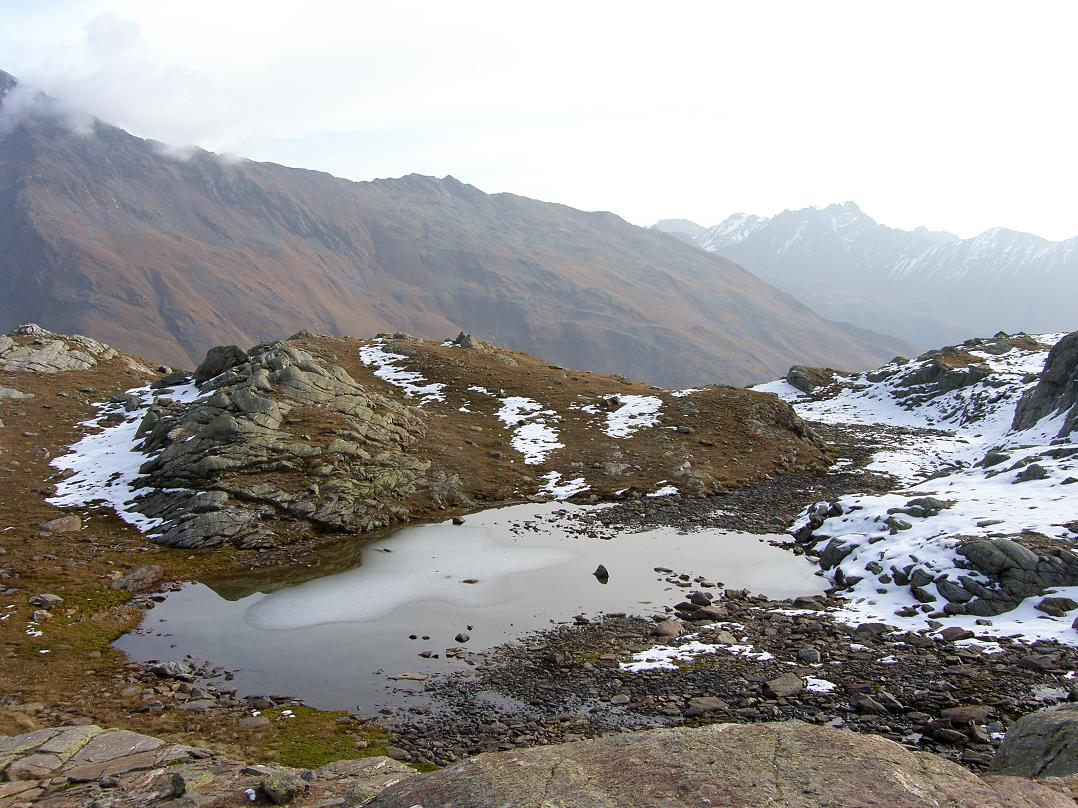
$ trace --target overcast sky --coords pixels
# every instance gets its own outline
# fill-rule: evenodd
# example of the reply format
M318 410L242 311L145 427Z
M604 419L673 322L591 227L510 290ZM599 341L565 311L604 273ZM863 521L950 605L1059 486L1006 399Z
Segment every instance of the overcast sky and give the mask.
M675 216L713 225L736 210L761 214L852 199L885 224L909 228L921 224L970 236L996 225L1026 230L1054 239L1078 236L1078 106L1075 102L1078 3L974 0L871 2L541 2L399 2L188 0L182 3L136 0L0 0L0 68L140 136L321 170L356 180L416 173L455 176L488 192L507 191L587 209L609 209L640 225Z

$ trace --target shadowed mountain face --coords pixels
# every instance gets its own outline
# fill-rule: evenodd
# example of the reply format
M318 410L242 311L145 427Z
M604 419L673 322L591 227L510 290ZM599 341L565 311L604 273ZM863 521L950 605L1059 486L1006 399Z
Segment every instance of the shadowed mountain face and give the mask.
M71 121L71 112L0 75L0 328L31 320L58 331L84 333L163 362L192 366L211 344L248 344L305 329L358 336L399 329L438 339L462 330L575 367L632 375L668 385L714 382L743 383L774 377L794 363L856 368L878 365L903 347L889 339L824 320L731 262L654 231L638 228L609 213L589 213L507 194L488 195L455 180L415 176L356 184L318 172L242 160L230 161L200 150L180 160L156 144L95 120Z

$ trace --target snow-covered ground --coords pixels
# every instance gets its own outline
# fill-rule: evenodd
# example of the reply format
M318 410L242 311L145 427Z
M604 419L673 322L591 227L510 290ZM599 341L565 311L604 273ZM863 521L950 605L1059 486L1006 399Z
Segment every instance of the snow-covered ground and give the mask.
M842 514L829 517L814 533L823 538L816 547L817 552L832 540L854 549L838 564L843 576L862 579L842 593L851 600L835 616L850 623L879 621L909 629L928 629L930 617L923 609L903 617L921 604L912 597L911 587L894 583L892 570L921 569L934 580L921 588L937 598L932 603L933 617L946 626L961 626L987 635L1020 635L1028 639L1053 638L1078 646L1078 632L1070 626L1078 612L1055 618L1033 608L1046 594L1078 600L1078 587L1061 587L1023 601L1015 610L978 622L974 615L938 615L946 601L937 585L943 576L955 583L961 575L980 583L990 583L954 552L963 541L1035 532L1056 540L1068 553L1078 542L1078 534L1066 527L1078 518L1078 457L1065 456L1078 435L1057 439L1062 419L1050 417L1023 432L1010 431L1019 398L1035 385L1048 351L1062 334L1038 336L1042 350L1013 350L998 357L984 351L971 351L994 371L990 378L938 396L908 383L925 362L886 366L877 372L842 377L843 391L831 399L813 400L783 380L755 388L786 398L804 419L869 426L899 426L942 431L892 438L891 447L876 454L867 468L887 472L898 478L895 491L881 495L850 494L839 499ZM912 498L931 497L951 505L934 514L902 513ZM987 468L980 463L990 449L1006 454L1006 459ZM1034 462L1044 470L1043 479L1021 479L1024 470ZM809 508L790 531L800 528L809 519Z
M662 407L662 402L660 398L654 396L636 395L617 395L620 406L607 414L603 432L610 437L619 438L626 438L641 429L656 425L659 420L659 414Z
M421 402L434 401L445 402L444 384L428 382L422 374L416 371L408 370L401 365L409 358L403 355L387 352L377 340L360 348L360 359L364 365L375 368L374 375L404 391L406 397L417 397Z
M162 520L149 518L131 508L136 495L133 485L139 474L139 467L151 457L139 451L140 442L136 433L147 411L157 398L190 403L203 395L193 383L172 388L154 390L147 386L127 391L127 395L137 396L141 403L123 416L124 420L101 428L99 420L109 409L109 404L99 404L99 417L83 422L81 426L95 430L70 447L68 453L53 459L50 464L59 470L74 472L56 485L56 493L47 501L59 507L87 506L93 503L103 503L112 507L121 519L146 533L152 532Z
M545 485L540 489L539 494L550 496L557 500L566 500L577 494L586 492L590 487L582 476L562 483L562 473L553 470L540 478L546 481Z
M496 415L513 433L511 444L514 449L524 456L524 463L531 465L543 463L551 452L565 446L559 440L558 430L551 424L559 419L557 413L534 400L523 396L508 396L501 399L501 406Z
M658 645L632 655L631 661L619 663L620 669L629 672L637 672L649 670L676 669L679 662L689 662L702 655L709 654L727 653L760 661L767 661L775 658L770 652L757 650L747 641L747 637L734 638L734 643L705 643L697 639L699 632L681 637L684 642L674 646ZM745 630L743 625L731 622L722 622L704 626L702 630L721 629L733 634Z

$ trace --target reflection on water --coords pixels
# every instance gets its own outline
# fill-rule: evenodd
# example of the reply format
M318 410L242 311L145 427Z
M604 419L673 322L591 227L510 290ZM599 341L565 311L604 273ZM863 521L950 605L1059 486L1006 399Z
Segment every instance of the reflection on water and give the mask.
M469 634L465 647L473 653L579 615L619 612L650 614L681 599L685 591L668 583L654 568L663 567L777 598L821 592L826 584L809 561L750 535L704 531L681 535L671 528L620 534L608 541L574 534L559 514L579 510L572 506L546 504L516 506L472 515L462 527L448 523L409 527L361 547L361 565L331 575L325 572L350 563L356 545L321 558L312 580L310 570L267 578L265 573L229 581L187 585L147 615L142 631L122 637L116 644L136 659L174 658L189 654L238 671L235 683L245 693L288 693L318 707L368 710L401 700L388 676L403 672L438 673L467 667L459 660L445 658L445 649L462 645L454 637ZM610 573L602 582L593 574L601 563ZM522 521L538 522L537 531L519 529ZM419 657L424 650L439 658Z

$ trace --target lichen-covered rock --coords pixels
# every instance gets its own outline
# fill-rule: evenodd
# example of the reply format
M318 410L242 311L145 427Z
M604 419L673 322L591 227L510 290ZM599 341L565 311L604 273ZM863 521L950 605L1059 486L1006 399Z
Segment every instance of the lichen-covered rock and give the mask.
M991 765L991 770L1003 774L1027 777L1065 777L1078 774L1078 704L1068 704L1062 706L1043 709L1022 717L1008 731Z
M1053 808L1073 805L1071 798L1034 782L1008 777L981 778L946 760L924 753L913 753L883 738L790 722L751 725L716 724L701 728L652 730L524 750L481 755L436 772L407 780L387 789L368 804L373 808L411 808L418 805L463 808L582 806L596 808L711 806L715 808L762 808L767 805L794 808L887 806L893 808L935 806L951 808Z
M284 341L259 345L241 358L237 350L218 351L201 366L203 397L188 403L165 402L153 405L138 428L143 450L153 456L141 466L139 511L163 520L154 537L163 544L188 548L230 544L246 548L274 545L311 529L360 533L408 518L404 500L421 485L428 465L411 451L423 431L422 419L414 410L367 391L338 366L328 370L307 353Z

